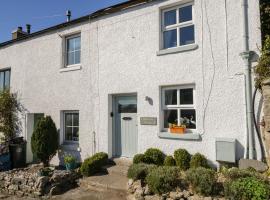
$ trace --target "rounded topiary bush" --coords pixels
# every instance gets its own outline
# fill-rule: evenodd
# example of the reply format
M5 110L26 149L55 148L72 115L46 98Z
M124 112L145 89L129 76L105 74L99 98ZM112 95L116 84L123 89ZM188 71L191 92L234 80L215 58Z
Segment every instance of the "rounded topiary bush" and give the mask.
M247 178L242 178L232 181L226 182L225 185L225 197L226 195L227 199L241 200L264 200L269 199L270 195L269 189L270 189L269 185L262 181L254 177L245 177Z
M156 148L151 148L147 150L144 155L144 162L148 164L163 165L165 155L164 154L162 151Z
M103 152L101 152L93 155L92 157L85 159L80 168L80 173L81 171L82 175L87 177L92 175L102 170L102 167L106 165L108 162L108 154Z
M31 144L32 152L36 155L39 160L41 160L44 165L44 166L48 166L51 159L56 153L59 144L58 139L58 133L55 124L50 116L47 116L42 118L38 121L37 125L34 130L33 134L31 138Z
M179 149L174 152L174 156L176 163L176 165L180 167L180 169L185 170L187 170L190 166L190 162L191 156L188 152L187 150L183 149Z
M179 172L178 168L174 167L163 166L155 168L154 169L150 171L146 178L146 183L148 184L150 191L154 192L156 194L161 194L169 192L173 190L177 185L179 176Z
M209 168L209 166L207 162L207 160L205 156L199 153L197 153L193 155L190 162L190 166L191 168L195 168L202 167Z
M136 154L133 158L133 162L134 164L143 163L144 161L144 154Z
M217 182L217 178L214 170L210 169L208 169L201 167L197 167L199 168L195 168L189 169L186 173L186 178L192 187L193 191L200 194L206 196L212 195L214 192L215 186Z
M174 160L173 156L166 156L164 162L164 166L175 166L176 165L175 158Z
M128 175L128 178L135 180L144 180L150 171L157 167L156 165L152 165L141 163L137 164L133 164L129 167L127 177Z

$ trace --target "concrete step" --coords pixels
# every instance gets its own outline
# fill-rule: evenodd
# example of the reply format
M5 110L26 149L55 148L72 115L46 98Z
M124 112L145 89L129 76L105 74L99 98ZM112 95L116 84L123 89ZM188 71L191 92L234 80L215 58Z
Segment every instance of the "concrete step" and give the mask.
M132 159L130 158L126 158L120 157L122 158L114 158L110 159L111 163L113 163L115 165L121 166L125 166L129 167L132 163Z
M127 176L127 174L129 166L121 165L108 165L103 167L104 171L108 173L109 174L116 174L124 176Z
M97 175L81 179L79 182L80 187L87 190L93 190L97 191L108 190L117 190L122 192L126 192L127 188L128 178L125 176L120 175L116 174L105 174L107 175L101 174L97 174Z

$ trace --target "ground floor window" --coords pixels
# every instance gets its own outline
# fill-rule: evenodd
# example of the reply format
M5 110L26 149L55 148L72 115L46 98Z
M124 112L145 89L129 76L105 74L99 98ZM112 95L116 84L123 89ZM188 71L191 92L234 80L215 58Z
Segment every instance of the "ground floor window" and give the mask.
M65 111L64 114L64 131L65 141L68 142L78 142L79 140L79 112L77 111Z
M194 93L195 95L195 87L193 86L176 86L172 87L166 87L162 88L162 103L163 125L163 130L167 131L171 123L179 126L181 125L185 125L189 129L196 129L196 111Z
M0 70L0 91L5 89L9 89L10 87L10 69L6 69L8 70Z

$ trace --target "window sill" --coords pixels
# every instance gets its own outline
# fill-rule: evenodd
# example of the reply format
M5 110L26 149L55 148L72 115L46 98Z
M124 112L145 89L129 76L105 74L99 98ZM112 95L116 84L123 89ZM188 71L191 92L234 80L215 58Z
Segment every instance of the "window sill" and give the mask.
M79 64L80 65L75 65L64 67L66 68L62 68L59 70L61 73L64 72L75 71L83 69L81 68L83 67Z
M188 51L194 50L198 48L198 45L196 44L189 44L191 45L182 46L173 48L165 49L161 50L157 52L157 56L160 56L170 54L178 53Z
M192 133L178 134L174 134L166 132L159 132L158 135L159 138L168 139L183 140L199 140L201 139L200 134L196 133Z
M75 143L74 141L74 143L70 143L64 142L61 146L61 148L59 149L66 151L79 151L80 147L79 148L79 143Z

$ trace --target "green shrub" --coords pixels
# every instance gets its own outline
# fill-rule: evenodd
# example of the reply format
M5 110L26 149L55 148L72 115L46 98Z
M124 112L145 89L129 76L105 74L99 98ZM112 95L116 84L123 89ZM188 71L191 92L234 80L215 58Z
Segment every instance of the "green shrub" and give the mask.
M213 194L217 180L216 176L215 171L211 169L207 169L202 167L197 167L199 168L193 168L188 170L186 174L187 181L190 183L194 191L199 194L207 196Z
M150 190L156 194L160 194L168 192L173 190L176 186L178 182L179 178L179 169L175 167L162 166L160 167L154 168L154 169L150 171L146 178L146 182L148 185Z
M76 162L76 158L75 157L71 155L68 155L64 157L64 163L66 164L71 163L75 163Z
M223 173L226 179L231 180L235 180L240 178L253 177L263 180L264 180L264 178L260 173L246 169L247 170L237 168L235 167L228 169L223 171Z
M175 158L174 160L173 156L166 156L165 160L164 161L164 166L175 166L176 165Z
M47 116L42 118L38 121L37 125L34 130L33 134L31 138L31 143L32 151L37 157L37 158L41 160L45 167L47 167L48 166L51 159L56 153L59 144L58 141L58 133L55 124L50 116Z
M262 181L253 177L247 177L245 178L241 178L236 180L230 181L225 183L225 195L228 199L239 200L264 200L269 199L269 185L268 185Z
M18 96L16 93L12 93L7 89L2 90L0 87L0 130L1 136L4 141L9 141L15 138L16 138L16 133L21 133L22 129L22 121L19 116L24 114L25 109L23 107L18 98Z
M138 164L133 164L129 167L127 177L128 175L128 178L135 180L144 180L150 171L157 167L158 166L145 164L144 163L140 163Z
M144 161L144 154L136 154L133 158L133 164L143 163Z
M202 167L209 168L209 166L207 162L207 160L205 156L199 153L197 153L193 155L190 162L190 166L191 168L195 168Z
M81 172L83 176L90 176L100 171L101 171L102 167L107 164L108 160L108 154L103 152L101 152L93 155L92 157L85 159L80 168L80 172Z
M165 155L164 155L162 151L156 148L150 148L145 152L144 157L144 162L148 164L163 165Z
M180 169L185 170L187 170L190 166L190 162L191 156L188 152L187 150L183 149L179 149L174 152L174 156L176 163L176 165L180 167Z

